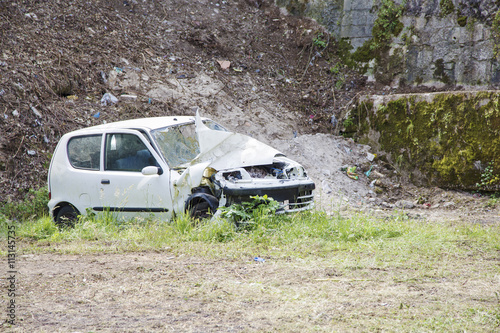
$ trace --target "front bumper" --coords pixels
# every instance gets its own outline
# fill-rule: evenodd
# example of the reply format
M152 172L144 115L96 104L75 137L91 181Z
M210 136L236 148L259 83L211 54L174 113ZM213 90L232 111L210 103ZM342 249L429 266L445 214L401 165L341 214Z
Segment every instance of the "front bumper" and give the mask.
M281 203L281 209L277 212L293 212L307 210L313 208L314 204L314 199L313 190L316 188L314 182L307 180L277 180L253 179L250 181L226 182L222 188L223 195L226 197L226 205L228 206L234 203L238 203L251 201L251 196L262 196L266 195Z

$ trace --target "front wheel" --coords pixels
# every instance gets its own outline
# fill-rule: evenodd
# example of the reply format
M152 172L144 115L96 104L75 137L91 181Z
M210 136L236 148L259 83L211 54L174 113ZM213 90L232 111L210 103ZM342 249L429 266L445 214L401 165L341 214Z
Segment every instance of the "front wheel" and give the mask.
M202 219L209 218L213 216L217 210L219 204L218 199L213 196L209 194L201 193L197 193L189 200L186 206L186 209L190 216L196 219Z
M67 205L63 207L58 211L55 221L57 225L61 227L72 227L76 224L77 219L80 214L76 208L71 205Z

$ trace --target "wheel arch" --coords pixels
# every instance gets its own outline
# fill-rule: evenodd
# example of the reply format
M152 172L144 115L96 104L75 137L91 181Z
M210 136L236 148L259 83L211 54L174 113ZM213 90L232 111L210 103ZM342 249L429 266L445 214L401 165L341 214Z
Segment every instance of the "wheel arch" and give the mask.
M79 210L77 209L75 205L74 205L69 202L63 201L64 202L60 202L53 207L51 214L52 212L52 217L55 222L58 214L61 209L66 206L71 206L77 213L79 215L81 214Z
M186 201L185 206L185 212L189 212L191 208L198 204L202 202L207 202L213 214L214 213L216 212L219 206L219 201L216 197L211 194L210 194L203 192L198 192L191 195L190 195Z

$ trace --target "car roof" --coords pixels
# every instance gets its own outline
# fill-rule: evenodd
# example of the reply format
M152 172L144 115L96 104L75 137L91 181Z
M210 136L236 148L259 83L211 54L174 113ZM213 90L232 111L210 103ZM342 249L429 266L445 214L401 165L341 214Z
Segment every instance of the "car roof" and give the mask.
M71 132L72 133L90 131L98 130L117 129L143 129L148 130L160 128L187 123L191 123L195 121L195 116L165 116L163 117L153 117L133 119L126 120L103 124L84 128ZM202 120L210 120L207 118L202 118Z

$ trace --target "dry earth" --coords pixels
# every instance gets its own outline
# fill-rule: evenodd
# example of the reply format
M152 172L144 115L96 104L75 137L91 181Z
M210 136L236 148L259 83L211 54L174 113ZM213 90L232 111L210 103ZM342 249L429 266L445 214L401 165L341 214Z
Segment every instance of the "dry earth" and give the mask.
M450 309L455 313L465 312L468 308L479 309L492 303L492 291L500 289L499 279L485 279L484 274L494 275L495 267L488 261L496 258L484 258L477 260L478 251L471 248L470 258L451 263L447 260L431 269L419 269L420 265L378 265L369 257L364 263L351 254L337 254L330 258L305 259L293 258L269 258L263 263L253 262L252 257L236 259L210 259L174 254L167 249L163 252L77 256L73 255L26 255L19 259L17 326L13 331L26 332L230 332L267 331L302 332L319 331L356 332L371 331L375 328L381 331L407 331L402 325L405 321L420 320L423 325L426 320L462 320L450 316Z

